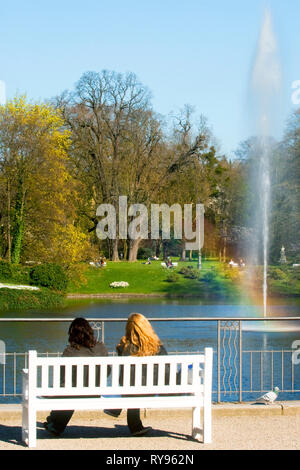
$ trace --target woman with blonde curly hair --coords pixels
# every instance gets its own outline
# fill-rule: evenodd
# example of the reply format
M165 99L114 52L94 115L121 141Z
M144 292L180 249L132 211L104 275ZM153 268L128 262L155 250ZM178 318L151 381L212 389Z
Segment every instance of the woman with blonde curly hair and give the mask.
M117 350L120 355L143 356L148 356L157 355L162 347L162 343L156 334L147 318L139 313L132 313L129 317L126 326L126 334L121 338L120 342L117 346Z
M119 356L142 356L167 355L167 352L158 336L156 334L147 318L139 313L132 313L129 317L126 326L125 334L121 339L116 349ZM152 427L144 427L140 419L140 409L127 409L127 422L132 436L145 435ZM119 416L122 410L105 410L105 413L115 417Z

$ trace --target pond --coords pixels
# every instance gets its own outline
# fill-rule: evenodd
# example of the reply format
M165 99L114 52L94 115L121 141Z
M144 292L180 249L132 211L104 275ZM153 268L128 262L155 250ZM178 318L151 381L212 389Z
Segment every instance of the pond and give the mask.
M126 320L131 312L143 313L148 319L170 318L204 318L208 321L152 321L153 327L169 352L194 352L203 351L204 347L211 346L217 352L218 327L214 318L240 317L245 318L254 317L260 319L263 315L262 306L210 302L197 300L175 300L138 298L140 299L116 300L84 300L73 299L68 301L66 306L55 311L11 312L0 315L6 318L71 318L82 316L91 319L105 319L124 318L124 322L105 322L104 337L108 350L114 353L116 345L124 333ZM274 380L280 381L280 388L300 390L300 365L291 369L291 355L282 355L282 351L291 351L293 342L300 339L300 299L274 299L269 305L268 316L279 317L299 317L299 321L279 322L243 322L242 329L243 371L247 371L251 358L251 370L243 380L243 390L260 390L270 387ZM66 345L69 322L26 323L21 321L16 323L0 323L0 340L5 342L7 353L22 353L34 348L40 353L55 353L63 351ZM221 367L223 392L235 390L237 383L238 364L230 362L237 358L237 349L239 345L239 331L223 330L222 343L224 350L220 359ZM299 392L286 395L287 397L300 399ZM278 351L271 357L269 353L261 353L261 351ZM282 360L284 363L285 375L280 375L282 371ZM216 387L217 378L215 370L214 383ZM10 381L6 379L6 393ZM216 367L217 358L215 354L214 362ZM236 400L236 393L230 395ZM0 376L0 395L2 385Z

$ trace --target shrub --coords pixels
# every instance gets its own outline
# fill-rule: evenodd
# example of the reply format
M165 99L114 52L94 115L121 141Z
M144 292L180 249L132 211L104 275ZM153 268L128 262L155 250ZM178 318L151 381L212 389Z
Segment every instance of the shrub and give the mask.
M290 276L292 280L296 280L296 281L298 280L299 282L300 278L300 267L296 267L298 268L292 268L290 272Z
M227 266L223 266L220 270L220 274L222 274L226 280L227 279L234 281L239 279L241 275L241 273L240 269L236 268L232 268Z
M201 281L208 283L215 282L216 280L216 274L212 271L206 271L201 277Z
M11 281L23 283L29 283L29 273L28 268L26 268L20 265L14 264L12 264L6 261L0 261L0 280L3 281Z
M269 279L278 280L286 280L287 278L288 277L286 272L285 272L281 269L277 267L273 268L269 268L268 271L268 275Z
M179 276L176 272L172 271L168 273L166 280L168 282L177 282L179 280Z
M12 265L4 261L0 261L0 279L2 280L11 279L12 275Z
M191 269L193 269L193 266L192 266L188 265L190 266L185 266L180 269L179 273L184 275L190 272Z
M39 310L44 309L61 307L64 302L64 296L61 294L55 293L47 289L42 289L38 291L28 291L22 290L1 288L0 305L0 311L8 311L17 309L28 310L37 309Z
M38 265L31 269L30 275L31 283L38 286L47 287L53 290L62 292L66 290L68 282L68 278L64 270L61 266L54 263L47 263L45 264Z
M73 286L79 287L87 284L87 280L85 274L88 269L87 265L76 263L78 264L73 264L69 266L66 270L68 281L69 281L75 285Z
M184 277L190 279L198 279L199 277L199 270L195 269L191 266L186 266L188 267L184 267L179 271L181 275L182 273Z

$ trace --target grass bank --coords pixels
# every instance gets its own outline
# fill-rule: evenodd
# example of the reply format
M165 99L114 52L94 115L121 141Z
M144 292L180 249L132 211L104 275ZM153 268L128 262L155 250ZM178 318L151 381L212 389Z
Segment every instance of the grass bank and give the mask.
M105 268L100 268L88 267L84 274L85 281L78 285L70 283L68 289L69 296L99 295L104 297L109 296L135 296L182 297L202 297L200 298L228 297L233 298L240 297L241 293L235 281L222 272L219 268L219 263L214 261L204 261L203 266L201 271L197 270L197 261L178 262L178 266L169 270L162 267L160 261L153 261L151 265L147 265L140 261L132 263L124 261L120 262L109 262ZM130 286L123 288L113 288L109 286L112 282L126 281Z
M64 296L61 294L52 292L48 289L42 289L42 288L38 291L21 290L5 288L0 288L0 310L2 311L21 310L44 309L60 307L64 304Z
M161 297L191 297L208 299L223 298L238 300L259 296L262 292L263 274L263 268L259 266L253 269L251 277L248 269L231 268L226 264L215 261L203 261L201 272L197 268L197 261L181 262L177 260L178 266L169 271L161 266L161 261L153 261L150 266L140 261L130 263L125 261L119 262L109 262L105 268L87 267L83 273L81 284L69 283L68 290L68 296L96 296L105 298L110 297L156 296ZM272 297L300 297L300 270L291 266L270 266L268 272L268 295ZM110 283L124 281L130 285L125 288L111 288Z
M73 267L78 276L74 276L75 281L68 281L67 297L74 301L88 297L96 297L105 299L128 298L138 297L147 299L152 297L163 298L198 298L206 300L224 300L235 302L250 302L257 301L262 292L262 268L258 266L251 280L247 274L247 270L229 268L227 264L207 260L203 262L201 271L197 269L197 261L181 262L173 259L178 262L178 266L169 270L161 266L161 261L153 261L149 266L141 261L131 263L126 261L118 262L108 262L106 268L96 268L81 264ZM64 306L65 295L43 287L38 291L19 290L0 288L0 311L17 310L48 309ZM268 283L268 296L273 297L291 298L300 297L300 270L287 266L271 266L269 270ZM111 288L110 283L124 281L130 285L124 288ZM4 279L0 277L0 282L7 282L18 284L15 279Z

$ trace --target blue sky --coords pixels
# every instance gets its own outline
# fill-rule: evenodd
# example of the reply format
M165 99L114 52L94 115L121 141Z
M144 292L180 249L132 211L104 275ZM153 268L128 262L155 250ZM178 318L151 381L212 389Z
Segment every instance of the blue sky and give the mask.
M84 71L108 69L121 72L132 71L151 90L154 110L164 115L176 112L187 103L194 106L197 114L204 114L220 144L222 151L230 155L240 142L253 133L248 119L247 98L248 83L266 2L261 0L138 0L117 0L110 2L99 0L54 0L47 2L24 0L1 1L0 49L1 63L0 80L5 81L7 97L11 98L17 93L26 93L30 100L43 100L59 94L66 89L72 89ZM300 0L268 0L278 43L283 75L280 118L280 127L276 131L278 139L290 112L296 107L291 103L292 82L300 79Z

